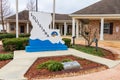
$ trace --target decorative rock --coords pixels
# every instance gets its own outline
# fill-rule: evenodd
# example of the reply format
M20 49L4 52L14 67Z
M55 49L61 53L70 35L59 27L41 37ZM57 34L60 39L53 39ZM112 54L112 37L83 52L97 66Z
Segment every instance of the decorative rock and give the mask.
M82 66L76 61L71 61L73 62L66 62L62 63L64 68L64 70L74 69L78 69Z

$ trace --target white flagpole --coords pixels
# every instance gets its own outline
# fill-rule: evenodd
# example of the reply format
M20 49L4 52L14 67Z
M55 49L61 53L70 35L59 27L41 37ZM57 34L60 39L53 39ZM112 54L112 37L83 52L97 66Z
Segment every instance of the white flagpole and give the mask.
M18 0L16 0L16 38L18 38Z
M55 27L55 0L53 0L53 30Z
M38 10L38 0L36 0L36 13Z

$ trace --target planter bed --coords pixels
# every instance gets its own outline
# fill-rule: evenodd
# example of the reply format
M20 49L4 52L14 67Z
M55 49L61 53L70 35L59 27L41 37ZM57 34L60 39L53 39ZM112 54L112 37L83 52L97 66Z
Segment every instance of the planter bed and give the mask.
M66 56L62 56L50 57L38 58L34 63L29 69L26 73L25 76L26 78L27 76L28 80L40 79L44 79L57 78L62 77L60 78L64 77L75 76L87 74L100 71L107 69L107 67L105 66L91 61L81 58L70 55ZM60 61L64 59L70 59L74 61L77 61L79 64L80 62L80 64L82 68L79 69L65 70L53 72L46 69L37 69L37 66L42 63L50 60Z
M115 54L108 50L101 48L98 47L98 51L96 51L95 47L89 46L91 47L89 47L82 45L76 45L72 46L72 48L78 50L82 52L86 52L85 53L97 56L109 59L113 60L117 60L117 56L119 56Z

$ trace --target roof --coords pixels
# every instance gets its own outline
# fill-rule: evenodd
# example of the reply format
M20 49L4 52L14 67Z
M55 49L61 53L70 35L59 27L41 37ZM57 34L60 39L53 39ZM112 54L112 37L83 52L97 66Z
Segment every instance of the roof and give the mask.
M83 9L75 12L71 14L120 14L120 0L102 0L98 2Z
M28 20L29 12L28 10L24 10L20 12L19 11L18 16L19 20ZM13 15L7 18L8 19L16 19L16 14Z
M73 19L69 16L67 15L69 14L56 14L55 17L56 20L71 20Z
M24 10L24 11L19 12L18 16L19 18L19 20L28 20L29 12L28 10ZM71 20L72 18L66 14L56 14L55 17L56 20ZM15 14L11 16L6 19L16 19L16 15Z

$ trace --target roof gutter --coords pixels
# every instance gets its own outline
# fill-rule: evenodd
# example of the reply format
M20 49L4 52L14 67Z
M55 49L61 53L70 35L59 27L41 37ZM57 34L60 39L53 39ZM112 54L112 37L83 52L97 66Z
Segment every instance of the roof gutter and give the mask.
M112 17L110 16L115 17L116 17L120 16L120 14L71 14L68 16L75 17L82 16L82 17L86 16L97 17L95 16L103 17L107 17L105 16L110 17L108 16Z
M73 18L80 19L99 19L103 18L110 19L120 19L120 14L70 14L69 16Z

